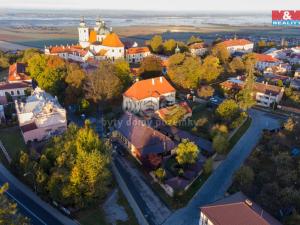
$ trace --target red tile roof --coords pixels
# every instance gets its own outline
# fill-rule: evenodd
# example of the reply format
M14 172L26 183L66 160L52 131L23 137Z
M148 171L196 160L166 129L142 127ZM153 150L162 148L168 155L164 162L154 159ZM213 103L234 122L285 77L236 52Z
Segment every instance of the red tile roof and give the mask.
M255 58L256 56L257 61L264 62L278 62L279 60L270 55L262 54L255 53Z
M150 97L159 97L160 95L172 92L175 92L175 90L172 86L163 76L155 78L150 79L142 80L135 83L122 95L139 100L141 100Z
M124 45L121 41L116 33L110 32L112 33L107 34L102 43L103 46L112 47L124 47Z
M15 63L9 67L9 71L8 80L9 82L24 81L30 81L32 80L30 76L27 74L26 73L26 64L22 63Z
M10 83L4 82L0 82L0 90L16 89L21 88L25 88L30 87L30 84L26 83L26 82Z
M252 42L248 40L244 39L229 39L231 40L227 40L220 43L220 44L224 44L226 47L237 46L241 46L245 45L252 44Z
M134 54L145 53L150 52L149 48L147 47L133 47L135 48L131 48L127 49L127 54Z
M71 46L57 46L51 47L49 48L50 54L67 53L71 53L75 52L80 54L81 57L82 55L82 57L86 55L88 51L84 49L81 46L75 45Z
M215 225L282 225L278 221L256 204L248 199L248 198L240 192L233 195L212 204L207 206L201 207L201 212Z
M206 48L207 47L205 43L203 42L201 43L194 43L190 45L189 46L190 49L199 49Z

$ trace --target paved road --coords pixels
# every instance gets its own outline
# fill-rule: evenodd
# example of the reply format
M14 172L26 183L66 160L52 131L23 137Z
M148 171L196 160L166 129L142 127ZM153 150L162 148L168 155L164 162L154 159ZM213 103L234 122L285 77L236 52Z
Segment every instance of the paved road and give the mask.
M76 225L76 223L70 219L60 213L60 212L44 202L37 196L27 187L19 181L0 163L0 183L1 187L4 183L9 183L9 189L6 195L11 199L17 203L19 211L30 219L31 224L36 225Z
M245 160L250 154L253 149L260 140L263 129L273 129L280 126L280 120L285 118L268 113L255 110L250 110L250 116L252 117L252 121L251 125L247 131L239 141L233 148L227 158L214 172L186 207L178 210L167 219L164 225L197 225L199 222L199 207L217 200L223 197L232 182L232 177L235 171L238 170Z

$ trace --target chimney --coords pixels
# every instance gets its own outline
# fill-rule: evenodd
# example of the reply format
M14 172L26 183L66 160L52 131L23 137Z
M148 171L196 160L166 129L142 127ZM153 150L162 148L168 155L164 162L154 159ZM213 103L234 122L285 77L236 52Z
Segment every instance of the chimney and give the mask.
M155 85L155 81L153 77L152 79L152 85L154 86Z
M160 79L160 83L164 82L163 81L163 77L161 75Z
M246 199L245 202L248 206L252 207L253 204L252 201L251 201L248 199Z

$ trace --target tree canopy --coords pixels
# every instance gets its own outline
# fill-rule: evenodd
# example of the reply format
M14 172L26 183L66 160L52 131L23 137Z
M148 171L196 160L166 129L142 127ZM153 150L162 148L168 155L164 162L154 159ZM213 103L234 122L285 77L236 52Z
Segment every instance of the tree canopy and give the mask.
M223 64L229 63L228 62L230 55L229 51L227 50L226 46L220 43L215 45L214 46L212 49L212 55L218 58L219 58L220 62Z
M239 111L239 107L237 103L234 100L230 99L226 99L228 100L224 100L217 108L216 111L217 115L218 115L222 118L229 120L236 116Z
M187 164L191 164L195 163L197 158L200 151L196 144L192 142L187 139L183 139L181 143L177 146L176 151L176 158L177 162L181 165Z
M162 51L163 41L162 37L160 35L156 35L154 36L153 36L149 43L151 48L152 52L156 53L160 53Z
M202 39L193 35L188 39L187 44L189 45L195 43L201 43L204 41Z
M205 58L201 67L201 80L206 80L204 81L210 82L217 79L223 71L223 69L218 58L213 56L210 56L210 55Z
M148 79L146 78L151 78L159 76L162 74L162 61L159 57L153 56L150 56L146 57L142 60L140 68L140 73L143 78Z

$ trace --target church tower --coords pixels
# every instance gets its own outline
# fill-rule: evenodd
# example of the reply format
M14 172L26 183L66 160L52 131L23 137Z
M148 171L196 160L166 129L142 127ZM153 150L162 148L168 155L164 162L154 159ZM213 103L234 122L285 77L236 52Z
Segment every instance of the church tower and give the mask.
M84 48L88 47L89 45L89 29L86 25L85 20L84 22L84 17L82 17L78 28L79 36L79 44Z

